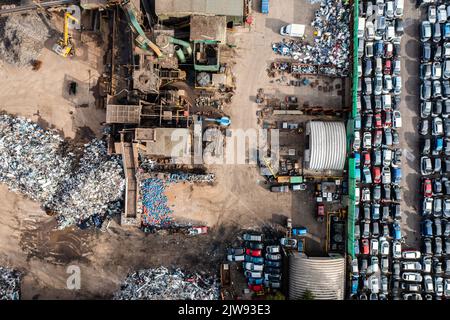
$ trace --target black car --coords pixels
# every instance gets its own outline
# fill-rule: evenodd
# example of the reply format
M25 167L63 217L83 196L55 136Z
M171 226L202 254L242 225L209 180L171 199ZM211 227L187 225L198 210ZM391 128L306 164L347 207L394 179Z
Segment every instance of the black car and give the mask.
M391 188L389 184L383 184L383 200L386 201L390 201L391 199ZM384 213L383 211L383 215L384 217ZM389 212L389 210L387 211ZM389 215L389 213L387 214Z
M433 193L436 195L441 195L442 193L442 184L440 179L433 179L432 185L433 187Z
M434 46L433 51L433 61L440 61L442 57L442 46L439 44L438 44Z
M270 267L266 267L264 271L266 273L272 274L276 274L277 275L281 273L281 270L278 268Z
M394 204L391 206L391 210L393 219L400 220L401 220L401 213L400 204Z
M400 43L396 43L398 42L394 43L394 57L400 57L401 55L401 48Z
M432 104L432 116L435 117L440 116L442 113L442 102L439 100L438 100L433 103Z
M397 36L402 36L404 33L404 24L402 19L397 18L396 20L395 18L395 32Z
M401 187L397 186L395 186L393 187L394 195L394 200L397 201L401 201L402 199Z
M369 95L364 95L363 98L363 103L364 111L367 112L371 112L373 111L372 106L371 96Z
M280 268L281 266L281 262L279 261L275 261L265 260L265 266L268 267ZM267 273L267 270L266 271Z

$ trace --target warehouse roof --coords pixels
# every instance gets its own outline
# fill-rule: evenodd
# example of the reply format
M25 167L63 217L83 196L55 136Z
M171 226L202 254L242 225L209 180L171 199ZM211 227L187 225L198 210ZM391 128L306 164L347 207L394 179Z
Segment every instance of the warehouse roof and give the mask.
M315 300L343 300L345 289L345 259L341 255L337 255L328 257L309 257L303 254L294 254L289 256L289 299L294 300L302 299L305 292L308 290L313 294Z
M306 134L309 135L309 144L308 157L305 157L309 169L318 170L343 170L345 165L346 157L346 132L344 122L309 121L307 124Z
M175 17L184 16L195 14L221 15L228 16L244 16L244 0L229 0L225 1L221 0L155 0L155 11L157 15L171 16Z

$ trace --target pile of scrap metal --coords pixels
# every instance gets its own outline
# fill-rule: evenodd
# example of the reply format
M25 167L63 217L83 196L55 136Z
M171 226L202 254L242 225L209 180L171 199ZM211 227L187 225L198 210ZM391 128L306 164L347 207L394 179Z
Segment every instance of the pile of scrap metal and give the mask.
M21 273L15 270L9 268L1 267L0 265L0 300L20 300L20 291Z
M219 288L218 279L214 276L196 273L192 274L188 274L178 269L171 271L164 267L160 267L155 269L145 269L137 271L131 274L126 278L119 291L114 294L114 300L219 300Z

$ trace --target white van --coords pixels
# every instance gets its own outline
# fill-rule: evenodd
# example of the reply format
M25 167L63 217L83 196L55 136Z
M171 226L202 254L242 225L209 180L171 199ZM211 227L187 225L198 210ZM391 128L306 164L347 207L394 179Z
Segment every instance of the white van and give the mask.
M305 25L299 24L288 24L290 25L283 26L280 31L280 34L284 36L297 37L303 37L305 32Z
M364 37L365 31L366 19L361 17L360 17L358 19L358 38L362 38Z
M401 17L403 16L404 4L404 0L395 0L395 8L394 15L396 18Z

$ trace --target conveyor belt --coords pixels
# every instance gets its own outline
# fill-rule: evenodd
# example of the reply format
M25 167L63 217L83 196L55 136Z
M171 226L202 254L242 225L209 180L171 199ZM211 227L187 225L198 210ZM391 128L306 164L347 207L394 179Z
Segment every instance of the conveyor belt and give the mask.
M36 9L40 7L47 8L58 6L65 5L77 4L80 1L76 0L57 0L55 1L47 1L36 4L35 3L26 5L19 5L13 8L5 9L0 10L0 16L7 15L13 13L23 12Z

